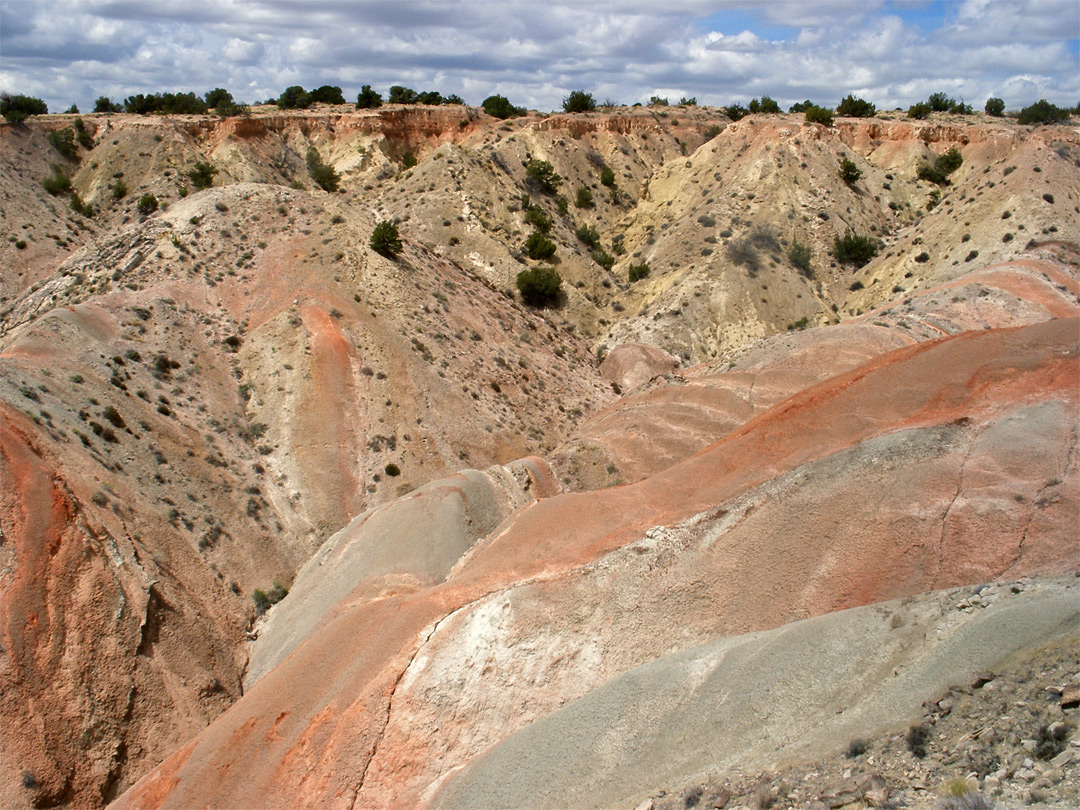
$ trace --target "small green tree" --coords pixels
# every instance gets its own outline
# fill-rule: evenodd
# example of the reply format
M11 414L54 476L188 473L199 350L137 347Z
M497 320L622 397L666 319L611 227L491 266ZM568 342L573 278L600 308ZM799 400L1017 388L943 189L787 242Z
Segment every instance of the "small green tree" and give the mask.
M159 205L158 201L155 195L148 193L141 196L136 205L136 209L141 215L146 216L153 213L158 209Z
M594 207L594 201L592 191L586 187L580 187L576 193L575 203L576 207L584 209Z
M598 231L593 227L586 225L580 225L575 232L578 239L591 249L596 249L600 243L600 237Z
M909 107L907 113L908 117L920 120L927 118L932 111L930 105L925 102L917 102Z
M419 95L413 90L403 86L396 85L390 87L387 101L391 104L405 104L410 105L419 103Z
M948 95L942 92L937 92L930 95L928 99L928 104L934 112L947 112L954 101Z
M561 287L561 276L554 268L542 266L521 271L517 276L516 281L517 287L525 303L530 306L541 307L557 305Z
M839 167L839 175L846 185L852 186L861 178L861 171L854 162L845 156L842 160Z
M768 96L764 96L759 100L755 98L749 103L749 110L751 114L779 114L781 110L777 102Z
M829 110L815 105L811 105L804 108L805 119L807 123L816 123L828 127L833 126L833 113Z
M334 86L324 85L310 92L310 98L312 103L321 103L333 105L342 105L346 103L340 87Z
M738 121L745 117L749 114L749 109L738 103L734 103L723 109L725 113L732 121Z
M529 258L536 260L544 260L549 258L554 255L556 251L556 247L555 243L539 232L534 232L527 239L525 243L525 250Z
M333 167L324 163L314 146L309 146L306 157L307 166L313 179L320 187L329 192L336 192L339 187L340 176Z
M849 228L843 237L837 237L834 241L834 256L841 263L854 265L860 267L869 262L877 253L878 248L875 242L868 237L858 235Z
M392 221L384 220L377 224L370 239L370 246L372 250L388 259L392 260L403 251L403 245L399 238L399 231Z
M482 107L485 113L498 119L504 120L509 118L521 116L525 114L525 110L512 105L508 99L500 95L492 95L482 101Z
M848 94L839 104L836 111L838 115L852 117L873 117L876 113L876 109L875 105L863 99L855 97L853 94Z
M588 112L596 109L596 103L592 95L582 90L577 90L571 92L568 96L563 99L563 110L568 113Z
M123 179L118 179L111 185L111 192L114 200L119 200L126 196L128 192L128 187Z
M561 176L556 173L551 163L547 161L532 158L526 166L527 177L536 183L543 192L555 193L561 184L562 180Z
M190 179L195 188L200 189L210 188L213 184L213 177L218 171L214 166L207 162L197 161L192 169L186 172L186 176Z
M51 175L46 176L43 181L43 187L50 195L57 196L71 191L71 182L70 178L59 166L53 165Z
M47 138L51 145L62 155L69 160L74 161L77 159L77 148L73 131L67 128L60 130L54 130L48 133Z
M357 109L374 109L382 106L383 100L381 94L373 90L370 85L366 84L362 87L357 99L356 106Z
M605 165L601 170L600 181L603 186L610 188L614 188L616 184L615 174L611 168Z
M215 88L204 95L205 102L208 108L212 109L216 109L222 106L230 106L235 104L232 94L227 90L223 88Z
M526 208L525 217L526 222L532 225L536 231L545 234L549 232L553 224L551 218L546 215L542 208L538 205L531 205Z
M8 93L0 93L0 115L10 122L17 123L22 121L31 116L48 114L47 104L41 99L20 94L12 95Z
M669 102L668 98L654 95L650 99L647 106L654 107L665 107L669 106Z
M1001 117L1004 115L1005 107L1005 103L1001 98L995 97L991 97L986 101L984 109L987 115L994 117Z
M1022 109L1019 114L1018 123L1026 125L1050 124L1065 120L1069 117L1069 110L1060 108L1050 103L1043 98L1035 103Z
M648 263L636 264L638 265L631 264L628 269L628 278L629 282L634 283L649 276L651 269Z
M799 270L801 274L807 278L812 279L814 275L811 264L812 259L812 255L810 247L800 243L796 238L787 252L790 263Z
M310 94L305 91L302 86L290 86L280 95L276 102L277 106L282 109L305 109L311 106L312 102Z
M93 113L118 113L123 111L123 105L118 103L111 102L109 98L105 96L100 96L95 102Z

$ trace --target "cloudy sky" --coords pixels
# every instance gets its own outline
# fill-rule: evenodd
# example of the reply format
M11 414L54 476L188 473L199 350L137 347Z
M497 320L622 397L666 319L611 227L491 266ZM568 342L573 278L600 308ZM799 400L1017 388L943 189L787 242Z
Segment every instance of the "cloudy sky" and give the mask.
M85 113L100 94L119 102L130 94L228 88L238 100L251 102L277 96L287 86L339 85L351 100L365 83L384 93L393 84L457 94L473 105L494 92L537 110L555 109L570 90L586 89L599 101L644 102L651 96L693 96L702 104L724 105L768 94L785 106L807 98L833 107L849 91L887 108L908 105L940 90L980 108L989 96L999 96L1014 110L1043 97L1064 107L1080 102L1080 2L1074 0L528 0L37 0L0 0L0 90L42 97L57 112L76 102Z

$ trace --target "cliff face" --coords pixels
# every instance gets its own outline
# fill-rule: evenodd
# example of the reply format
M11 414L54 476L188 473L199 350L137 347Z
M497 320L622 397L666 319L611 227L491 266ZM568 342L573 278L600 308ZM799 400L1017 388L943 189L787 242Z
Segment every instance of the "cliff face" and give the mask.
M986 579L1075 570L1076 497L1077 133L1065 127L1032 131L997 122L842 120L830 130L784 115L729 121L710 108L634 109L496 121L469 107L254 112L249 118L84 116L92 141L69 162L48 143L46 131L72 126L63 115L0 129L0 259L10 271L0 274L0 693L6 721L0 732L0 805L103 806L164 761L121 805L285 805L353 800L360 806L419 806L436 800L441 785L529 722L668 652L834 610ZM526 308L514 289L533 230L546 231L563 284L558 309ZM880 240L878 256L859 269L832 261L832 243L849 229ZM917 181L915 167L954 145L965 157L948 188ZM56 163L95 214L86 218L40 184ZM376 221L396 220L405 250L393 261L368 246ZM341 192L321 191L306 166L310 147L340 174ZM549 160L562 182L550 193L526 176L530 160ZM293 591L264 618L251 595ZM198 190L190 173L197 161L216 169L212 187ZM842 155L864 171L851 188L836 173ZM810 248L808 269L788 258L795 242ZM147 194L161 205L147 216L135 204Z

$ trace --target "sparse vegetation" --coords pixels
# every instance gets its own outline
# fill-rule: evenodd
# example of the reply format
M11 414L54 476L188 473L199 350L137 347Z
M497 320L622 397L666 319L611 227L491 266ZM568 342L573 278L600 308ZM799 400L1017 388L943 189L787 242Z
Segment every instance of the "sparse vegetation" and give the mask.
M273 586L269 591L265 591L258 589L254 590L252 596L258 614L262 615L271 607L279 602L287 596L288 590L279 581L275 580Z
M65 129L50 131L47 136L49 142L62 156L71 161L77 160L77 149L73 130Z
M598 248L600 237L598 231L593 227L586 225L580 225L575 232L577 238L591 249Z
M128 193L128 187L122 178L116 180L110 187L113 200L122 200Z
M628 269L628 280L633 283L650 276L651 269L648 263L643 263L639 264L631 264Z
M911 726L906 736L906 741L910 752L917 758L921 759L925 757L927 753L927 744L930 740L931 732L930 726L923 724Z

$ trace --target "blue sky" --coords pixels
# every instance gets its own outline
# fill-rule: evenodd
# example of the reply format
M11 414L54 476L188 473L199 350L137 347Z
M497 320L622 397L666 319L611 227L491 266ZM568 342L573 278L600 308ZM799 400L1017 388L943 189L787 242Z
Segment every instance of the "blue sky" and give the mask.
M288 85L339 85L351 99L365 83L384 93L391 84L458 94L474 105L495 92L534 109L553 110L571 89L588 89L598 100L647 101L651 96L696 97L701 104L724 105L768 94L786 106L806 98L832 106L850 91L884 108L905 107L940 90L980 108L989 96L1001 96L1012 110L1042 98L1068 107L1080 102L1080 4L1075 0L831 0L528 0L184 0L36 0L0 0L0 90L40 96L57 112L74 103L87 112L100 94L119 101L130 94L227 88L240 100L254 101L276 96Z

